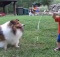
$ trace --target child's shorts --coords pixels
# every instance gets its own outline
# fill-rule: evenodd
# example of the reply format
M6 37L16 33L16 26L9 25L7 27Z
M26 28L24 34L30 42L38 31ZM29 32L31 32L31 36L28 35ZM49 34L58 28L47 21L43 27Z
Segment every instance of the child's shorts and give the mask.
M57 42L60 42L60 34L58 34Z

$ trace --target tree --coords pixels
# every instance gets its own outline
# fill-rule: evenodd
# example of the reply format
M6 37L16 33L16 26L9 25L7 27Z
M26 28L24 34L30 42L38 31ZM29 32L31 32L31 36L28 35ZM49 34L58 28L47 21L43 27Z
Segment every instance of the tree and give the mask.
M27 8L31 7L34 2L40 2L40 0L18 0L17 5L23 7L27 7Z
M49 5L54 1L52 0L40 0L40 3L45 6L46 4L48 7L49 10Z

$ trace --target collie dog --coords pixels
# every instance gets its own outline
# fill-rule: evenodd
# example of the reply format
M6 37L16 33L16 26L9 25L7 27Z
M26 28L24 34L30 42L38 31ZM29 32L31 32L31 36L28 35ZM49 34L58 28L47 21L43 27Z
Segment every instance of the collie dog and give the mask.
M24 24L21 24L17 18L16 20L12 20L5 23L1 25L0 26L0 47L4 48L6 50L7 49L7 45L10 44L16 46L14 47L19 47L18 43L19 45L19 40L21 37L23 33L24 28L23 30Z

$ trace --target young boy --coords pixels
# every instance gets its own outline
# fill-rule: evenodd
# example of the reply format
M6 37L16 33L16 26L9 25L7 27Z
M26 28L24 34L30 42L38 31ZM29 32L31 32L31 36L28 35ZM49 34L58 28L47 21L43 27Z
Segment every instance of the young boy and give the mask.
M54 49L55 51L60 50L60 16L59 16L54 13L53 16L53 17L56 23L57 21L58 23L58 33L57 44L57 48Z

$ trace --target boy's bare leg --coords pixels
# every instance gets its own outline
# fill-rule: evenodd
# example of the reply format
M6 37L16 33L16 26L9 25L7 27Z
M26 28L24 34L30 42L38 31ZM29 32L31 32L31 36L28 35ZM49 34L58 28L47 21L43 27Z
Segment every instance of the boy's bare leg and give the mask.
M57 42L57 48L54 49L55 51L60 50L60 42Z

